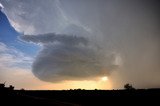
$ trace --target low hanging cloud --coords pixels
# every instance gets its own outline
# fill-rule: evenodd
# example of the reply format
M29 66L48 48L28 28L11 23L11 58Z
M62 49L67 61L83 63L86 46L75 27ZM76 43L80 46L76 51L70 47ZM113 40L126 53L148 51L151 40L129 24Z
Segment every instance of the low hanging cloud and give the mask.
M117 65L115 61L116 60L116 56L115 54L105 55L104 52L87 39L83 37L74 36L68 35L64 35L52 33L48 33L50 34L31 35L27 35L21 36L21 39L28 42L38 43L42 45L43 45L42 49L37 56L32 66L32 70L35 76L44 81L54 82L66 80L85 80L91 78L99 77L100 76L109 75L112 70L118 67L118 63Z
M72 36L61 35L63 34L48 33L48 34L31 35L29 35L21 36L20 38L28 42L40 43L45 44L56 42L58 42L69 45L76 45L80 43L84 44L86 45L88 41L86 41L88 40L82 37Z

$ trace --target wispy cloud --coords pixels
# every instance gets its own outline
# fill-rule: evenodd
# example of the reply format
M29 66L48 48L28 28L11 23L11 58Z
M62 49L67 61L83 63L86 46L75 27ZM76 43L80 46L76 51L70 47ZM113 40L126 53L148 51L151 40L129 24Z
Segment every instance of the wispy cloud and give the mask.
M13 47L9 47L3 43L1 41L0 43L0 66L3 67L1 66L5 67L10 66L10 67L14 66L25 67L30 66L33 60L34 59L26 55L20 51Z
M26 83L30 80L37 80L32 76L31 69L31 65L33 61L33 58L32 58L20 51L13 47L9 46L8 46L5 44L1 42L0 43L0 82L5 82L6 80L7 84L12 84L16 86L16 88L23 88L21 87L30 88L26 86Z
M0 2L0 10L4 8L2 4Z

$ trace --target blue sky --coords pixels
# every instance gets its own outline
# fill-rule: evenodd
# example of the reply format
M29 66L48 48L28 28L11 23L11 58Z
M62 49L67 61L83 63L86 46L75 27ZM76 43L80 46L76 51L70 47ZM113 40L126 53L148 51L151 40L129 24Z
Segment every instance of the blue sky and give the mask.
M15 48L26 54L30 56L35 56L35 55L37 52L39 48L37 45L32 44L23 42L24 41L19 40L18 36L20 36L20 32L19 34L10 24L9 21L6 16L5 14L0 11L0 42L1 42L7 45L8 46L14 47Z

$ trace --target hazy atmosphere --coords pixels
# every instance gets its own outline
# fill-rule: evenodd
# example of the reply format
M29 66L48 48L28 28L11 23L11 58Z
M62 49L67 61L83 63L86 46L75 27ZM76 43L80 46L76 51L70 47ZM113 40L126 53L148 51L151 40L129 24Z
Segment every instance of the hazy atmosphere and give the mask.
M72 89L76 88L89 89L121 89L127 83L131 83L136 88L151 88L160 87L160 7L160 0L0 0L0 82L2 83L6 81L6 84L13 84L18 89L24 88L27 89Z

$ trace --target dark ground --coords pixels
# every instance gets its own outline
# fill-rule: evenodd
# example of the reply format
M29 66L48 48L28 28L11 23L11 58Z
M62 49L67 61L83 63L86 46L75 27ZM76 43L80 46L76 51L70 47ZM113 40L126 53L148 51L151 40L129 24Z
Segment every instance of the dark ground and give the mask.
M122 104L135 105L139 105L140 103L144 104L149 104L153 105L158 103L159 105L160 95L160 89L140 89L138 90L65 90L60 91L52 90L54 91L41 90L43 91L37 90L38 91L30 90L0 90L0 103L6 105L14 105L19 106L28 105L42 105L46 106L50 105L53 106L77 106L86 105L86 106L90 105L90 106L94 105L101 106L105 105L106 106L109 104Z

